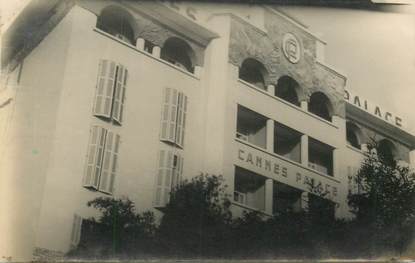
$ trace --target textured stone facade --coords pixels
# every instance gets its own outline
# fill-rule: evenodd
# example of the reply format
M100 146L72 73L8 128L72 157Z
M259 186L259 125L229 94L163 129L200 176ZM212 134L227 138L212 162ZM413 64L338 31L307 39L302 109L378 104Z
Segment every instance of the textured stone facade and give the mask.
M246 58L253 58L261 62L268 72L265 81L265 85L276 85L279 78L285 75L289 76L296 80L302 88L302 92L298 95L300 100L309 100L310 95L314 92L319 91L324 93L330 100L333 108L334 114L341 117L345 117L345 105L343 96L346 79L338 73L316 61L316 38L309 33L292 24L285 19L268 10L265 13L265 28L267 32L261 30L235 16L231 15L231 31L229 51L229 62L239 67ZM286 58L282 52L283 37L288 33L292 33L298 39L301 49L301 59L296 63L292 63Z

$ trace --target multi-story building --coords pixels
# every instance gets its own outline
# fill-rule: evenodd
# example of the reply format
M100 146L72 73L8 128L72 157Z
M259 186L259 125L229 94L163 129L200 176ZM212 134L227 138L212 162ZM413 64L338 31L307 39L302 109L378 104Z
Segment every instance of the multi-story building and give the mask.
M370 105L364 100L345 91L346 77L324 63L324 41L305 28L302 24L271 6L250 6L191 4L172 4L157 2L91 0L55 1L31 1L3 33L2 54L3 85L0 91L0 163L2 206L3 255L19 259L42 253L64 253L77 244L83 218L94 216L96 212L85 204L99 196L128 196L140 210L152 209L159 216L168 200L170 189L181 180L205 173L223 175L232 199L233 213L237 216L244 210L256 210L270 216L281 211L307 209L309 202L324 202L337 217L351 217L346 196L354 188L351 178L360 165L365 147L370 138L375 138L397 159L410 163L410 150L415 148L415 137L401 128L401 119ZM309 192L317 190L322 196Z

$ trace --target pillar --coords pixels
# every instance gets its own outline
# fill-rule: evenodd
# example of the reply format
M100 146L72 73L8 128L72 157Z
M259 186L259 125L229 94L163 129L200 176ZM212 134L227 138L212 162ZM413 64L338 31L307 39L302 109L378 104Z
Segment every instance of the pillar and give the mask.
M341 175L340 170L340 150L338 149L334 149L333 152L333 169L332 174L334 177L339 176Z
M144 50L145 42L146 41L142 38L137 38L136 43L136 48L140 50Z
M304 211L308 211L309 207L308 202L309 204L309 199L308 192L302 192L301 195L301 209Z
M300 105L301 109L305 110L303 111L308 111L308 102L305 100L304 100L300 102Z
M410 167L415 168L415 150L412 150L409 154L409 161Z
M270 119L268 119L266 123L266 148L268 152L274 152L274 120Z
M274 182L273 179L268 178L265 182L265 212L270 215L274 214L273 213L273 186Z
M155 57L159 58L160 57L161 49L159 46L154 46L152 51L152 55Z
M194 70L193 74L198 77L200 78L202 74L203 68L199 66L195 66L194 69Z
M365 153L368 151L368 145L366 143L362 143L364 144L361 144L361 150L364 154Z
M270 85L267 86L267 91L271 96L275 96L275 86L270 84Z
M304 166L308 167L308 136L304 134L304 135L301 136L301 162Z

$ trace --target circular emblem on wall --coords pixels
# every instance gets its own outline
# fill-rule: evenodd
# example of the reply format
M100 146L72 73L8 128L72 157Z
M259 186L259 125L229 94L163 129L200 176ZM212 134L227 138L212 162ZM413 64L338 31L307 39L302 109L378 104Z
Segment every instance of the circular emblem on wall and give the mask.
M286 58L292 63L296 63L300 60L302 51L301 46L299 41L294 34L290 33L286 33L283 38L282 46L283 52Z

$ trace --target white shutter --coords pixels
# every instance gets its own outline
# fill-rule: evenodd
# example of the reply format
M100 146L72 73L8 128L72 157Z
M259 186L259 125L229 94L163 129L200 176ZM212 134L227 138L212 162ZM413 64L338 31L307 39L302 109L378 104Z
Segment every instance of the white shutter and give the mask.
M163 105L161 121L161 128L160 139L163 141L167 141L175 144L176 138L176 128L177 114L178 98L178 94L177 90L169 88L165 88L163 96Z
M114 120L115 121L120 124L121 124L124 104L125 91L128 72L127 71L122 65L118 65L117 70L117 75L115 84L115 88L113 101L112 116Z
M102 161L102 169L100 178L99 183L99 190L105 192L109 193L109 182L111 169L110 165L112 162L113 155L114 139L115 135L112 131L108 131L106 137L105 144L104 153Z
M73 247L77 247L79 243L81 237L82 223L82 219L79 215L75 214L74 215L72 227L71 236L71 246Z
M176 153L174 156L173 171L172 183L171 184L172 188L176 188L180 183L182 179L183 163L183 157L179 154Z
M93 188L97 189L98 187L101 170L102 157L104 148L106 131L103 127L93 126L91 130L88 149L85 174L84 181L84 186Z
M169 201L169 197L171 188L171 184L173 168L173 155L172 151L166 150L161 150L159 156L159 167L157 176L156 181L156 185L155 198L154 203L156 207L162 207L166 205Z
M179 92L178 97L177 118L176 136L175 141L176 145L181 147L182 149L184 145L185 120L186 118L187 102L187 98L183 93Z
M116 71L116 66L115 62L110 61L106 60L101 60L99 66L97 83L96 92L93 110L93 115L100 116L110 118L111 116L111 110L114 90L114 86Z
M110 180L108 189L110 193L113 193L114 188L114 184L116 173L118 162L118 157L120 141L120 137L117 133L115 136L115 140L114 144L112 161L111 166Z

